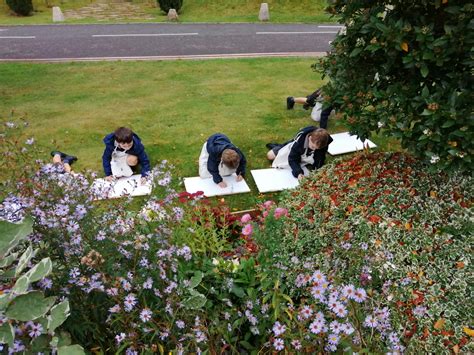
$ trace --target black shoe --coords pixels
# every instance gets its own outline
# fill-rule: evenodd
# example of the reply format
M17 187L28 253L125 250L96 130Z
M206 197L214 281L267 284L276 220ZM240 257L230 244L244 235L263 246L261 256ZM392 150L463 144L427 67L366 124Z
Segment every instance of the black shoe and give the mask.
M294 97L287 97L287 108L288 110L293 109L293 108L295 104L295 102Z
M281 145L277 143L267 143L266 146L269 150L274 150L272 149Z

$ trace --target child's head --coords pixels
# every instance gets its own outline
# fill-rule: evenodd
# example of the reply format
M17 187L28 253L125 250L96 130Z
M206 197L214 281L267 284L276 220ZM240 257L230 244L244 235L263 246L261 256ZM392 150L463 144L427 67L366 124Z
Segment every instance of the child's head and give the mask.
M225 149L222 154L221 160L224 165L231 169L235 169L239 166L240 162L240 157L239 155L235 150L231 149Z
M121 148L125 149L129 149L132 147L133 143L133 131L130 129L126 127L119 127L114 131L115 140Z
M310 133L309 136L309 145L311 149L320 149L324 148L328 146L329 138L329 134L327 130L320 128L318 128Z

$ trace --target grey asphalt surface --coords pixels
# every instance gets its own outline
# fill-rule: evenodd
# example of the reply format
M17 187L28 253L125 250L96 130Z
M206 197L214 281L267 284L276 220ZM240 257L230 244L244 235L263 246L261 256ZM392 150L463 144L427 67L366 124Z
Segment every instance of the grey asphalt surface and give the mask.
M175 24L115 24L113 25L49 25L27 26L0 26L0 61L9 61L13 60L26 61L34 60L49 61L127 59L168 59L192 57L260 56L315 55L329 51L329 43L335 36L340 27L336 25L298 24Z

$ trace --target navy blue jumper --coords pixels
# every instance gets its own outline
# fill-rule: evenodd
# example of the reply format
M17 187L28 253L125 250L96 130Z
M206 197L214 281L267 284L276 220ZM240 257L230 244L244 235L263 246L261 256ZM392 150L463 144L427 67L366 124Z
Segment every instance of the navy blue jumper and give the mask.
M293 145L290 151L288 158L288 162L292 170L293 177L298 177L300 174L304 174L303 170L301 167L301 156L306 155L306 156L313 155L314 163L306 166L309 170L313 170L318 169L324 165L327 151L328 151L328 146L315 150L311 150L309 147L305 148L305 142L308 135L312 132L318 128L314 126L308 126L299 131L296 136L298 138ZM329 135L328 145L334 140ZM283 146L290 143L294 141L293 139L282 145Z
M134 133L132 138L133 144L131 148L126 151L118 146L118 144L115 140L115 136L113 132L104 137L103 141L105 145L105 149L102 157L103 167L106 176L111 176L112 174L111 163L112 155L114 151L126 152L126 154L137 156L139 164L141 165L141 176L143 177L147 176L151 169L149 159L145 151L145 148L142 143L138 135Z
M240 163L236 170L236 174L243 176L245 175L246 167L246 161L245 157L241 151L233 144L227 136L221 133L216 133L208 138L207 142L206 147L209 157L207 163L207 168L209 172L212 176L214 182L218 184L223 181L223 180L219 173L219 164L221 164L221 160L222 154L225 149L231 149L237 152L240 158Z

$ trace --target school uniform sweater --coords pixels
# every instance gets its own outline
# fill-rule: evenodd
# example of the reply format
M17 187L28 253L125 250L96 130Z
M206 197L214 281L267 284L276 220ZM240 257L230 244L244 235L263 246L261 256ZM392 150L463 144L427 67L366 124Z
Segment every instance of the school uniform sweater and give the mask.
M306 166L309 170L313 170L318 169L324 165L325 161L326 154L328 150L328 146L320 149L312 150L308 147L305 147L306 137L307 139L308 134L312 132L318 128L314 126L308 126L299 131L296 136L300 135L293 145L289 154L288 158L288 162L292 170L292 175L297 178L299 175L304 173L301 167L301 156L304 155L308 156L312 154L313 155L314 163ZM328 145L334 140L329 136ZM294 139L285 143L284 145L288 144L294 141Z
M221 161L222 154L225 149L231 149L237 152L240 158L240 162L235 174L244 176L246 169L246 161L245 157L241 151L235 145L231 143L230 139L222 133L216 133L208 138L207 142L206 147L209 157L207 163L207 168L209 172L212 176L214 182L217 184L223 181L223 180L219 173L219 165Z
M104 137L103 141L105 145L105 149L102 157L103 167L106 176L112 175L111 163L112 155L114 151L126 152L128 154L133 155L138 157L139 164L141 165L141 174L143 177L148 175L151 169L150 166L150 162L143 145L139 137L134 132L132 138L133 144L131 148L126 151L118 146L116 142L114 132Z

